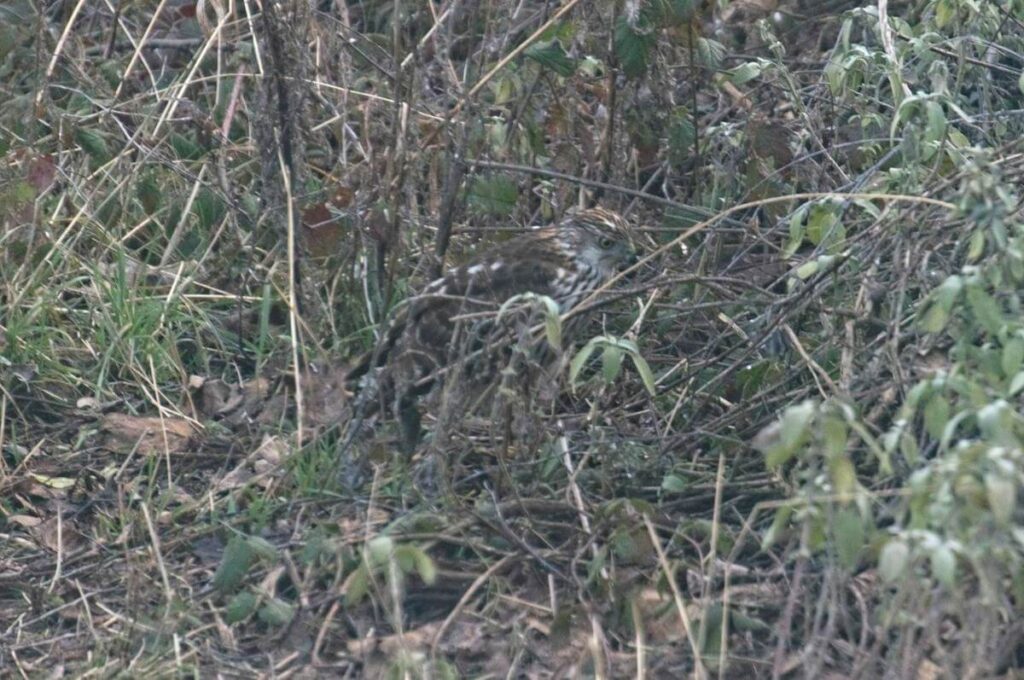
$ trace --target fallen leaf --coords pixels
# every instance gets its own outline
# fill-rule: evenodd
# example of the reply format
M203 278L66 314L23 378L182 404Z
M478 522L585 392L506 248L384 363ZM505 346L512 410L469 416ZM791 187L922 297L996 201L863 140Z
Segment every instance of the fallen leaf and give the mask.
M197 432L189 421L179 418L142 417L124 414L112 413L103 417L100 422L100 429L104 435L103 447L114 452L127 454L134 450L144 455L151 455L167 453L177 453L185 450Z
M40 474L30 473L30 475L34 480L43 485L55 489L62 490L70 488L75 485L75 479L64 477L52 477Z

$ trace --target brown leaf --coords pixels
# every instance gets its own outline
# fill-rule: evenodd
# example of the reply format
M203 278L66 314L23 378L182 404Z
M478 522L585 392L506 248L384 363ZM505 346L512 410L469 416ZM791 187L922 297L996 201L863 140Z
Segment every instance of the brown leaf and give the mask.
M778 7L778 0L738 0L722 11L722 20L727 23L738 23L752 26L756 20L767 16Z
M916 676L916 680L937 680L940 678L947 676L940 666L925 658L921 663L917 670Z
M784 168L792 161L793 155L790 145L792 135L788 127L777 121L769 121L764 115L751 115L747 125L747 138L749 151L755 158L763 160L770 160L772 169Z
M61 551L65 553L72 552L83 545L85 538L77 529L73 521L66 519L60 519L55 515L40 524L28 530L38 544L55 552Z
M382 210L378 209L374 209L368 213L364 221L365 228L369 237L385 248L391 245L394 236L393 231L393 225Z
M255 416L263 410L270 391L270 381L264 378L255 378L240 385L230 385L219 379L202 379L194 375L189 384L197 391L200 413L207 417L222 419L229 424L237 424Z
M428 647L441 623L433 622L401 634L378 636L371 636L359 639L348 640L347 647L349 652L356 655L363 656L375 652L380 652L386 657L390 658L399 653L418 650L422 651Z
M177 453L185 450L192 439L197 433L193 425L187 420L176 418L142 417L116 413L111 413L103 417L100 422L100 428L104 435L103 447L113 452L128 453L135 450L144 455L168 453Z
M233 408L232 404L241 402L241 395L239 391L221 380L210 380L196 381L189 380L193 385L197 385L199 410L202 415L212 418L223 414Z
M302 214L303 234L307 250L312 257L323 258L338 254L345 234L344 226L341 220L331 211L326 203L317 203L304 210Z
M27 169L26 178L29 184L40 194L49 188L53 182L56 175L56 167L52 160L52 156L47 154L35 158L30 161Z
M312 427L326 426L338 422L346 412L352 396L346 386L347 372L342 368L328 369L321 373L308 372L303 376L304 384L304 395L306 402L306 425Z
M24 528L31 529L39 526L43 521L42 519L34 516L24 515L11 515L6 518L8 524L20 526Z
M328 202L328 206L338 209L346 208L350 206L354 199L354 193L352 189L347 186L341 185L337 185Z

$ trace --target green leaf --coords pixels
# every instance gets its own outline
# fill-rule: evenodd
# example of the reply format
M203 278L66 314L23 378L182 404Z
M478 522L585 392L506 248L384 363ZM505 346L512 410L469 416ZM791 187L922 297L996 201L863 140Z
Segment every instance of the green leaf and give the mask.
M417 548L416 555L416 571L420 578L426 585L431 586L436 582L438 571L437 566L428 554L421 549Z
M715 659L719 657L722 646L722 634L729 635L729 621L725 619L722 604L717 601L704 609L701 625L706 634L700 651L701 657L709 659ZM726 628L723 632L723 622Z
M227 213L227 206L220 196L213 192L204 188L199 191L193 204L193 209L194 213L197 217L199 227L205 230L209 230L217 226Z
M846 242L847 234L845 226L841 220L837 218L835 222L827 233L824 243L829 253L834 254L839 253L842 249Z
M627 528L619 528L612 533L609 539L609 543L613 554L620 559L632 562L640 555L640 548L635 533Z
M842 88L848 71L839 60L833 58L824 66L824 75L830 90L833 95L839 97L842 93Z
M946 128L946 116L940 104L933 100L929 100L924 103L926 118L925 141L930 142L936 142L940 140L944 137Z
M762 541L762 547L766 550L777 542L783 532L787 527L794 508L789 505L784 505L777 510L774 517L771 525L764 535Z
M256 556L246 536L234 535L229 541L223 553L220 565L214 575L212 584L214 589L222 593L234 592L238 588L247 572L255 562Z
M951 24L957 17L957 11L953 4L952 0L938 0L935 5L935 22L937 27L941 29Z
M910 559L910 551L906 542L898 538L893 538L888 541L881 551L879 558L879 574L885 582L892 583L903 575L908 567Z
M261 212L260 202L256 195L250 192L244 192L240 198L239 202L242 208L243 213L252 223L256 222Z
M1018 337L1013 337L1004 345L1001 360L1003 372L1006 377L1015 376L1024 364L1024 340Z
M741 85L761 75L765 67L765 63L759 62L747 62L733 69L729 79L735 85Z
M761 619L756 618L738 613L736 608L729 610L729 623L736 631L743 632L748 632L767 633L773 630L774 625L768 623Z
M796 276L801 280L805 280L816 274L819 270L819 264L817 260L811 260L806 262L796 269Z
M120 220L122 213L122 203L120 197L120 192L115 191L106 195L96 210L95 219L99 224L110 225L116 224ZM186 237L194 231L190 230L186 235Z
M696 0L653 0L644 8L650 11L651 19L663 25L670 26L676 26L691 20L696 10Z
M177 158L183 160L199 160L203 155L203 149L188 137L176 132L172 132L168 138L171 146L174 151Z
M120 83L122 78L122 66L115 60L111 59L107 59L100 62L97 68L98 72L102 75L108 86L115 89Z
M840 418L832 416L826 419L822 426L822 431L826 454L831 458L842 455L846 449L848 438L848 428L846 422Z
M506 217L512 214L518 201L518 185L505 175L494 175L489 177L478 176L474 178L469 188L467 198L470 206L478 211L487 213L496 217Z
M661 486L663 490L674 493L681 493L687 489L687 482L681 477L674 474L668 474L663 479Z
M966 255L967 262L976 262L984 253L986 242L986 237L983 229L976 229L972 234L969 241L968 251Z
M1015 396L1023 390L1024 390L1024 372L1018 372L1012 379L1008 391L1008 396Z
M745 366L737 371L737 384L741 386L743 395L746 399L755 394L764 384L769 375L773 365L772 361L765 359Z
M944 280L942 284L935 290L934 295L936 301L941 307L947 311L951 310L958 299L960 294L963 289L963 280L961 276L957 275L951 275Z
M829 465L831 479L835 493L842 497L848 496L855 492L857 488L857 480L855 468L849 458L844 455L835 458Z
M804 204L791 215L788 225L788 236L786 244L783 251L783 258L787 259L793 256L802 244L806 231L805 220L808 210L808 206Z
M35 200L36 196L36 190L27 181L20 181L14 183L12 187L0 195L0 203L6 204L5 208L19 209Z
M627 352L633 354L639 354L639 348L634 341L624 338L618 338L611 336L606 336L609 341L613 342L622 349Z
M346 579L344 601L347 606L353 606L361 602L368 592L370 583L369 572L365 564L362 564Z
M699 37L696 43L697 51L697 62L711 70L717 70L720 66L723 59L727 51L724 45L717 41L707 38Z
M799 280L806 280L823 271L828 271L834 264L836 260L836 255L821 255L816 258L801 265L795 270L795 274Z
M975 415L978 427L984 438L997 441L1005 441L1013 438L1014 426L1014 415L1006 400L997 399L978 409Z
M647 31L639 30L633 26L624 18L620 18L616 26L614 38L614 50L625 75L631 79L643 75L647 68L649 55L656 42L656 36Z
M549 313L545 315L545 326L546 338L549 345L556 349L561 349L562 341L562 329L560 316L557 313L553 314Z
M247 591L241 591L234 596L227 605L225 613L225 622L230 625L237 623L247 618L254 612L260 599L254 593Z
M656 385L653 373L645 359L637 352L632 352L630 356L646 389L651 396L656 396Z
M601 336L590 339L576 354L570 362L570 367L569 378L570 384L573 388L576 386L578 377L583 367L595 351L603 339Z
M579 375L588 360L599 347L603 348L602 357L602 373L606 382L612 382L619 374L624 353L628 354L637 370L645 387L652 396L657 392L653 375L649 366L640 353L638 346L631 340L605 335L592 338L573 358L570 364L569 380L571 386L575 387Z
M12 25L4 21L0 26L0 62L4 61L9 53L14 50L18 43L18 30ZM0 7L0 16L2 16L4 8ZM1 156L6 152L0 152Z
M806 400L800 404L787 408L778 424L778 439L774 442L764 451L766 467L773 469L788 461L806 441L810 424L816 411L816 404L810 400Z
M949 314L940 304L932 302L927 308L919 323L922 330L928 333L939 333L946 325L949 318Z
M852 506L838 511L835 518L834 527L836 542L837 555L840 565L847 569L854 569L858 564L860 555L865 544L865 534L863 521L858 511Z
M485 133L485 137L490 144L490 148L496 153L503 153L509 148L508 134L509 130L506 121L493 119L484 124Z
M875 219L878 219L882 214L879 208L869 200L863 199L853 199L852 203L862 208L870 216Z
M163 193L156 180L154 173L146 173L139 181L136 186L136 194L146 214L151 215L157 211L161 205Z
M950 313L953 308L963 289L963 278L957 275L948 276L932 293L931 301L919 322L923 331L934 333L940 332L946 325L949 319Z
M900 434L898 441L901 454L909 464L913 465L917 462L919 455L919 447L917 441L912 432L904 430Z
M90 157L97 163L106 162L110 157L109 151L106 141L103 136L96 132L85 128L78 128L75 132L75 140Z
M393 556L399 567L402 573L410 573L415 569L416 563L416 553L418 549L415 545L405 544L394 547Z
M327 560L341 552L340 546L330 539L320 530L314 530L304 545L300 554L300 561L305 565L312 566Z
M610 384L615 381L621 371L623 356L623 351L618 347L611 344L606 345L602 354L602 375L605 382Z
M290 623L294 616L296 611L294 606L284 601L277 598L271 598L265 602L258 612L258 618L266 624L277 627L281 627Z
M498 105L502 105L512 101L516 96L516 90L517 80L512 77L501 77L492 82L491 89L494 94L494 104Z
M395 549L394 542L389 536L376 536L367 542L367 549L371 564L376 565L385 564L392 556Z
M964 410L951 417L943 431L942 437L940 440L940 450L944 451L948 449L953 438L961 422L965 420L972 413L968 410Z
M1004 476L993 473L987 473L984 479L987 500L994 517L1001 524L1007 524L1012 517L1016 503L1016 486L1013 481Z
M951 588L955 586L956 582L956 558L954 553L948 546L943 544L938 546L931 551L930 560L931 572L938 582L947 587Z
M249 546L252 550L255 557L267 561L276 561L279 556L277 548L267 540L258 536L250 536L246 539Z
M558 40L554 39L536 43L532 45L523 52L525 56L535 61L544 67L555 72L564 78L573 74L576 69L576 61L569 57Z
M943 396L939 394L935 394L929 399L925 405L923 413L923 417L925 429L931 437L937 439L941 438L949 419L951 408L949 401Z
M837 207L831 203L817 203L811 207L806 229L807 238L812 244L833 247L840 245L845 239L845 230L839 218Z
M996 300L979 286L973 285L967 287L966 293L967 301L974 316L990 334L997 335L1003 327L1005 320Z
M692 154L696 133L692 115L687 107L676 107L672 113L668 131L669 158L674 163L682 163Z

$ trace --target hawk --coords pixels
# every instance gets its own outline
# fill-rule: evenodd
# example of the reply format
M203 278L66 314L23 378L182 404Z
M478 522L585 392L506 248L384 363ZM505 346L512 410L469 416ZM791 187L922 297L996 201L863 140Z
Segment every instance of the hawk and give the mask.
M410 451L419 439L418 398L432 391L440 381L457 379L471 384L477 394L496 385L501 345L507 351L512 330L502 307L518 296L545 296L555 302L562 315L636 260L626 221L616 213L598 207L569 214L555 225L528 231L485 252L424 287L421 293L409 299L395 316L380 346L357 362L349 374L349 384L363 390L373 384L378 405L397 414L403 427L403 448Z

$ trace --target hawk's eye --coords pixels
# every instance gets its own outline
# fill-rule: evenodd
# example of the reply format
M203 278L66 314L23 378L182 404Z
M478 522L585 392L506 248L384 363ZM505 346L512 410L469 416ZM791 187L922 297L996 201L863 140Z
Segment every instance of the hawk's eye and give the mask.
M607 250L612 248L614 244L614 240L609 237L604 237L599 241L599 245L602 249Z

